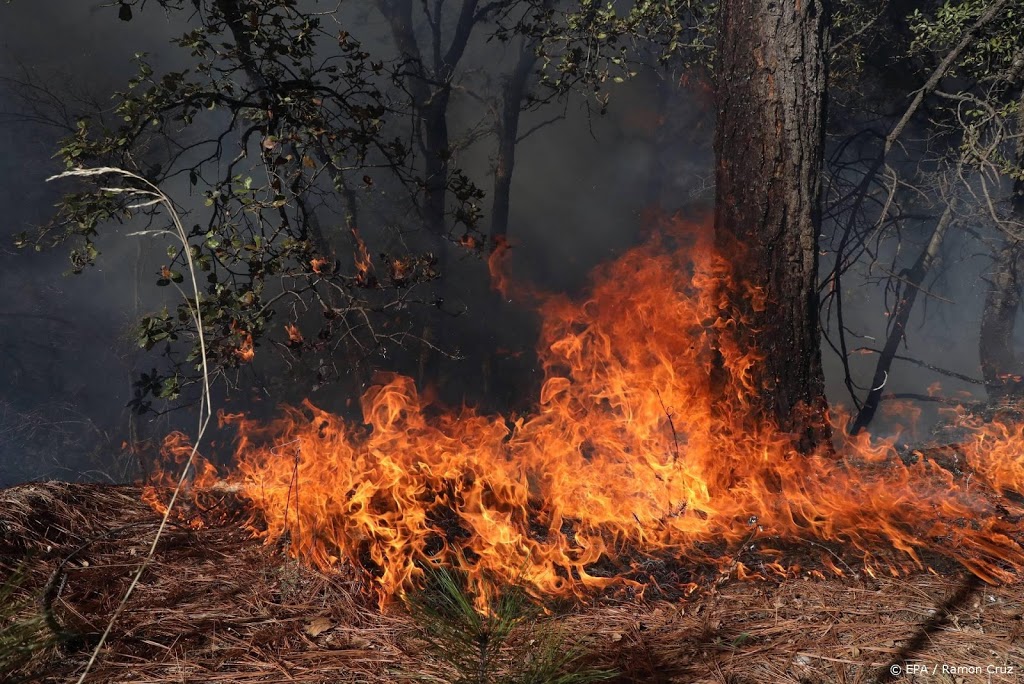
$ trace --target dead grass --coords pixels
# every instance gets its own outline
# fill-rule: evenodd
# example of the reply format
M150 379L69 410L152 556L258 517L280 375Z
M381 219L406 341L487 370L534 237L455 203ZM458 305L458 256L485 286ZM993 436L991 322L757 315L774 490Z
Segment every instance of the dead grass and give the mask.
M684 601L634 601L609 596L522 628L521 640L557 621L559 630L575 636L591 652L590 665L617 669L621 682L753 683L1018 682L1024 670L1024 586L989 587L956 570L943 576L926 572L898 579L795 579L780 583L728 581L709 585ZM366 596L359 578L341 572L327 576L299 565L276 549L254 542L235 520L195 529L179 524L167 530L126 611L118 619L88 682L303 682L411 682L441 675L412 620L399 607L382 613ZM0 673L4 681L23 675L39 682L66 682L78 676L144 554L160 520L130 487L45 483L24 485L0 491L0 579L28 561L28 574L19 589L64 637L61 643L38 652L21 672ZM925 665L930 673L891 678L890 666ZM979 666L981 672L943 675L942 667ZM1013 666L1014 672L985 672L988 667Z

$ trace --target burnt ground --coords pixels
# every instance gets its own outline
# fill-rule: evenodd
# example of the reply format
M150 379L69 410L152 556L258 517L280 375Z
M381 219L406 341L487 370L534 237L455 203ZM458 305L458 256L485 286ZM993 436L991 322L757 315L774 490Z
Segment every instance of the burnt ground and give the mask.
M639 598L612 592L587 604L561 605L552 615L523 622L513 643L529 646L541 635L555 635L584 652L587 664L617 671L617 682L755 683L1024 682L1024 585L988 586L941 558L927 558L929 568L899 577L874 578L858 573L840 577L807 569L783 580L736 580L733 573L671 572L699 578L697 590L687 595L667 587ZM458 677L423 643L421 627L399 604L381 611L355 572L320 573L291 560L278 548L255 541L237 520L207 521L197 529L183 520L168 527L137 589L116 621L88 682L454 682ZM139 488L57 483L32 483L0 491L0 580L21 573L11 605L20 604L20 618L39 618L41 634L60 636L29 655L17 671L0 672L0 681L75 682L147 551L161 520L141 499ZM814 567L810 554L803 567Z

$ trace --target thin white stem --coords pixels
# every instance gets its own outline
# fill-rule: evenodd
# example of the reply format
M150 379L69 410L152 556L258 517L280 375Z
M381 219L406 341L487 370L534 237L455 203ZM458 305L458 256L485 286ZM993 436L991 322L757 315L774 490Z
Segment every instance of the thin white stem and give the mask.
M106 192L134 194L151 199L129 206L134 209L162 204L172 219L174 230L155 231L160 234L174 235L181 243L189 272L194 300L184 298L197 332L201 355L202 387L198 428L190 456L185 464L146 556L135 573L129 586L111 617L84 670L78 679L76 684L83 684L96 661L115 623L123 611L155 553L159 541L167 526L171 512L183 487L212 415L210 380L202 317L199 304L201 298L187 234L171 199L158 187L147 179L124 169L109 167L101 167L90 169L79 168L67 171L47 179L48 181L70 177L88 177L111 174L131 179L141 184L143 188L102 188Z

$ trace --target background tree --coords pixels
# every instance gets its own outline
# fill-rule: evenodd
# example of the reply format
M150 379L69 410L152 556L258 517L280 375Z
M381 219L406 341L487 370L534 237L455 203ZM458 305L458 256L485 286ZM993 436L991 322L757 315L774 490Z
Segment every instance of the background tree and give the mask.
M978 155L972 150L976 136L957 109L985 87L983 74L969 75L962 66L977 61L1013 10L1011 3L933 5L924 10L918 3L845 2L840 4L842 54L832 54L840 74L830 126L834 142L829 167L829 224L833 225L831 267L823 279L824 311L835 334L827 339L843 362L845 381L857 413L849 427L855 433L869 426L884 398L896 398L888 383L895 363L912 363L963 382L981 383L970 375L942 368L899 352L907 345L910 314L918 300L944 305L951 301L931 290L955 265L942 257L957 246L983 237L988 221L981 214ZM883 285L886 307L885 342L877 347L849 347L848 337L875 339L849 327L844 317L845 278L859 270L864 283ZM870 379L856 379L850 363L861 351L878 354ZM937 11L946 28L938 31L924 16ZM944 401L942 396L918 394L901 395L929 401Z
M607 109L616 84L639 75L660 85L652 126L663 152L678 134L680 100L701 95L712 41L717 44L716 229L721 247L747 246L736 269L773 302L766 311L736 310L752 324L745 343L762 351L755 414L769 416L810 446L824 437L804 422L819 423L824 404L815 298L829 326L862 429L888 393L886 382L920 302L941 302L926 282L940 276L946 244L966 233L967 218L983 207L984 190L963 141L990 141L996 128L957 124L968 97L1006 107L1013 101L1004 57L1016 49L991 42L1013 4L1009 0L955 14L929 5L918 18L906 3L848 0L838 4L835 46L830 46L824 8L676 2L605 3L549 0L426 2L384 0L317 14L308 3L213 0L199 3L162 3L176 18L194 14L190 29L177 43L191 57L178 72L157 71L147 56L112 119L88 116L63 148L68 164L112 163L140 170L182 199L194 216L194 255L207 271L211 329L219 375L227 387L247 380L275 394L298 368L311 376L313 388L341 379L350 383L341 394L356 394L383 352L388 365L433 384L476 362L443 363L444 372L422 361L493 354L498 345L483 318L504 319L503 303L485 297L486 275L480 259L501 237L514 237L514 177L518 146L527 135L542 135L577 102L595 116ZM179 396L190 381L189 334L173 309L146 315L138 334L141 345L167 354L167 364L142 378L137 404ZM86 188L65 203L65 224L45 237L78 240L72 266L79 271L95 259L98 232L108 221L127 218L121 198ZM889 327L872 368L850 363L854 330L842 314L859 282L885 288ZM670 159L653 156L652 203L675 209L690 199L672 198ZM1003 59L998 90L967 62L983 52ZM829 131L828 214L819 216L821 137ZM1010 159L1015 125L1009 109L999 110L1001 160ZM181 275L177 252L155 270L158 283L171 287ZM837 106L822 124L826 89ZM825 84L825 62L839 76L835 86ZM819 247L828 267L817 283ZM124 2L136 18L143 3ZM752 26L766 16L772 29ZM281 359L267 365L271 347Z
M995 3L965 2L944 2L933 8L915 10L911 16L915 50L925 54L941 53L954 45L967 26L983 24L970 43L956 54L947 80L935 91L938 124L956 132L968 168L974 173L959 176L965 193L972 201L973 219L981 227L991 227L984 239L993 255L988 291L982 312L979 339L979 356L982 375L990 401L997 404L1018 403L1024 398L1023 368L1015 354L1013 338L1020 302L1020 283L1018 272L1024 252L1024 39L1019 32L1019 21L1024 4L1010 0Z
M487 287L484 279L442 289L450 253L482 251L483 182L464 171L459 156L475 145L494 144L492 229L506 235L515 147L525 136L543 130L544 120L521 132L517 115L584 93L587 104L607 107L609 87L637 73L636 41L647 55L679 52L692 12L688 3L637 3L623 12L592 3L508 2L414 3L397 0L324 13L302 3L231 0L189 3L161 1L168 13L193 16L192 26L175 44L190 56L188 67L158 74L145 55L138 55L139 73L120 96L113 120L86 113L60 151L66 165L114 165L139 172L182 199L193 220L191 254L206 274L207 290L203 304L216 378L231 387L244 377L268 391L273 381L256 350L272 346L290 372L300 368L313 375L313 388L341 378L353 393L367 380L373 356L423 350L432 358L455 354L453 341L436 334L441 316L460 316L466 309L447 296ZM155 398L176 400L195 378L195 342L181 307L144 315L136 335L143 348L163 350L167 365L141 377L135 405L146 410ZM129 220L124 197L102 191L102 183L67 195L58 222L21 245L72 242L72 270L80 273L98 257L97 236L107 223ZM469 59L488 43L516 45L514 58L483 69ZM174 286L181 280L182 252L172 249L156 274L157 285ZM385 19L389 38L382 44L355 31L369 11ZM119 17L133 21L143 2L121 2Z

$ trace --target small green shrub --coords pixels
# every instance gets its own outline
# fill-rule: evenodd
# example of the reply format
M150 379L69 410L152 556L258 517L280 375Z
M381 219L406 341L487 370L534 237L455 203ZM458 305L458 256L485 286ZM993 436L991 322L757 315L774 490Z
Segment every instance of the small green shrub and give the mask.
M45 618L40 610L34 610L29 601L18 596L24 577L24 571L18 571L0 583L0 674L10 678L3 681L19 681L14 674L23 669L36 653L52 645L56 641L46 624Z
M560 629L538 624L539 610L520 589L512 587L485 599L488 609L482 612L477 609L471 596L466 592L463 577L449 570L439 568L428 571L424 588L408 597L409 608L433 657L454 675L454 679L421 675L415 678L459 684L585 684L612 679L617 673L586 665L586 651L570 643L571 639Z

